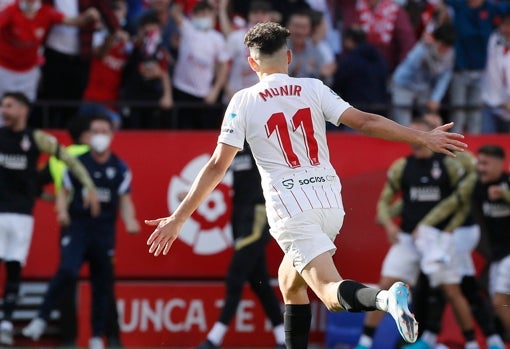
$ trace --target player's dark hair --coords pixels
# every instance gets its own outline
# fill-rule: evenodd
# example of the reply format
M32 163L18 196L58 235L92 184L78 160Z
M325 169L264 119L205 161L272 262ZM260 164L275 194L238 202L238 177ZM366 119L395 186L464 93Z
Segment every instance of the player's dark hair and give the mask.
M151 24L160 24L160 22L158 18L155 13L149 12L141 16L139 20L138 21L138 28Z
M78 116L71 119L69 123L67 128L70 135L74 144L79 144L80 142L81 144L80 139L83 134L84 133L89 130L91 118L82 116Z
M289 37L290 33L288 29L275 22L268 22L266 23L259 23L252 27L246 34L244 38L244 44L250 49L255 49L264 55L270 55L278 51L283 47L286 47L287 43L287 38Z
M205 0L201 0L203 1L200 1L193 7L192 12L194 14L204 11L213 11L214 9L211 4L207 1Z
M7 97L13 98L14 99L18 102L24 105L29 108L30 108L31 104L30 100L28 98L24 93L15 91L7 91L9 92L5 92L2 97L2 100Z
M95 121L103 121L107 122L112 130L114 129L114 125L112 121L108 116L100 114L99 114L90 118L90 122L89 125L93 123Z
M501 146L492 144L482 145L478 150L478 154L481 154L499 159L500 159L504 160L506 155L504 150Z
M456 38L456 31L454 26L450 23L445 23L440 25L433 31L432 35L435 40L451 46L454 45Z

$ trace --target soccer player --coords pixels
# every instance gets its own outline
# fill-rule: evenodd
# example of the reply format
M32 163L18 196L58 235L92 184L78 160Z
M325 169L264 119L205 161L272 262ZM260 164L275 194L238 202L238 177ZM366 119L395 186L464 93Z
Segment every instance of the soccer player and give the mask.
M6 92L1 99L1 112L4 124L0 129L0 261L5 263L6 269L6 279L3 296L3 318L0 324L0 345L13 345L13 332L12 315L16 306L16 302L21 279L21 269L25 262L29 251L33 228L33 206L38 193L37 163L41 152L56 156L63 161L82 184L85 193L83 210L94 216L99 214L100 207L95 187L88 173L78 160L73 157L51 136L39 130L27 128L27 120L30 109L30 102L27 96L19 92Z
M388 172L388 177L380 196L377 206L377 220L384 228L391 246L386 255L382 267L379 287L388 289L395 281L402 280L415 287L421 270L429 277L431 287L438 288L452 306L458 323L462 330L466 341L466 348L470 349L477 348L474 338L474 326L468 303L462 294L460 284L461 276L457 254L443 246L452 246L446 242L454 238L449 234L440 232L448 228L450 222L448 216L430 223L430 225L417 228L421 221L435 206L452 193L464 174L464 168L457 159L446 157L442 154L434 154L431 150L421 146L413 146L411 154L394 161ZM372 312L365 317L363 331L356 349L367 349L372 347L372 339L383 313L379 312ZM397 225L390 214L391 204L398 197L402 197L401 214L401 224ZM424 131L434 129L423 118L412 120L410 127ZM418 320L424 325L417 306L417 291L413 295L414 312ZM438 257L450 261L442 264L436 263ZM445 243L436 243L440 240Z
M110 118L97 116L90 121L90 151L79 157L89 173L93 175L93 180L98 190L102 213L97 217L93 217L82 208L82 186L75 177L66 172L64 176L63 187L57 194L57 219L62 226L67 226L66 238L62 240L60 265L48 288L38 314L22 331L22 335L37 341L45 330L46 323L58 300L67 286L76 282L81 266L86 259L89 263L92 292L92 336L89 341L89 349L104 349L102 338L104 334L113 285L112 256L114 256L116 219L119 211L129 234L139 232L140 226L136 219L134 206L130 195L131 173L124 161L110 151L110 145L113 135L113 125ZM73 193L72 200L68 198Z
M477 152L478 161L477 166L478 179L475 185L473 195L473 209L475 217L480 224L483 233L487 234L490 244L490 253L489 290L493 306L507 333L510 329L510 313L507 308L510 301L510 237L508 233L510 229L510 174L505 169L505 150L499 145L486 144L479 148Z
M216 148L211 158L198 175L188 193L176 211L168 217L145 221L148 225L157 226L148 239L149 253L166 255L185 221L221 180L235 155L243 146L245 140L249 143L261 175L270 231L284 252L278 275L280 289L285 303L284 325L287 349L307 348L311 314L307 288L310 287L330 311L367 311L379 309L390 313L394 318L400 333L407 342L415 342L419 326L408 309L408 289L404 283L396 282L388 291L371 288L352 280L343 280L335 266L332 255L336 248L333 241L341 228L344 215L339 178L329 160L325 120L337 125L342 123L367 135L425 146L434 151L453 156L453 151L461 151L467 146L461 141L462 135L445 132L453 125L447 124L428 132L407 128L379 115L366 113L352 107L319 80L308 78L293 78L288 76L288 67L293 55L287 46L288 30L274 22L256 24L245 36L245 44L250 49L249 63L260 79L259 83L235 94L227 108Z

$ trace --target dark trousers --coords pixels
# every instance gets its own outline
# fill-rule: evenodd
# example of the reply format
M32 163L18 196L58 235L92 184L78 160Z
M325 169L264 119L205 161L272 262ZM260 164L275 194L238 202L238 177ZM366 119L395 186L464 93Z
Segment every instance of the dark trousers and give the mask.
M78 336L77 313L76 305L77 283L75 282L70 282L65 288L58 307L60 315L59 322L60 336L62 344L70 346L75 344ZM116 304L116 299L114 289L114 287L111 287L112 293L111 291L109 302L108 313L106 316L106 321L105 334L109 343L116 341L120 341L120 332L118 314L118 310ZM112 275L112 279L114 280L114 275Z
M249 282L250 286L261 303L267 316L274 327L283 323L282 313L279 300L270 284L270 278L268 274L265 249L266 243L262 238L240 249L235 251L230 262L226 280L226 299L220 315L219 320L223 324L228 325L234 316L241 298L243 289L245 283Z
M103 336L105 332L108 311L112 302L113 274L111 255L114 245L114 231L105 231L96 225L84 222L78 222L74 221L63 236L61 246L61 259L57 272L51 280L39 312L39 317L48 321L51 312L61 300L69 304L75 301L76 295L75 291L80 269L85 261L89 262L90 276L92 287L92 336Z

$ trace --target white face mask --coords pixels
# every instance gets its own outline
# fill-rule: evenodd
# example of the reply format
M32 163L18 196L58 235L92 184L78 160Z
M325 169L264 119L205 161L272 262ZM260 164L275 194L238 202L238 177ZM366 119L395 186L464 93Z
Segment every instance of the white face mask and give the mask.
M104 152L108 149L111 142L111 137L105 134L96 134L91 136L90 140L90 144L93 150L99 153L103 153Z
M209 17L197 17L192 19L192 23L194 27L198 30L206 31L211 29L213 26L213 22L211 18Z
M41 5L41 1L38 1L34 3L31 5L27 4L27 2L22 0L22 1L19 2L19 7L22 11L22 12L30 14L37 12L40 9Z

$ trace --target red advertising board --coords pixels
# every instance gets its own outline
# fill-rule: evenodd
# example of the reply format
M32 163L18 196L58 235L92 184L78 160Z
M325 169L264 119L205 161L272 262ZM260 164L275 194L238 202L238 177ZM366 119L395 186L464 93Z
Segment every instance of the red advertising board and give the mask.
M225 290L223 282L117 282L116 292L122 343L136 347L195 347L203 341L217 319L224 299ZM251 289L247 286L243 297L223 343L225 347L274 347L275 343L270 322L266 318L259 303ZM86 346L90 335L90 325L91 297L89 282L81 282L79 289L79 321L80 325L78 346ZM327 310L316 298L312 298L312 320L310 342L322 344Z

